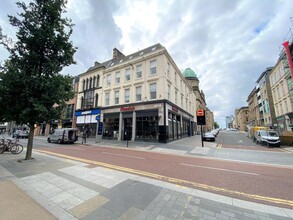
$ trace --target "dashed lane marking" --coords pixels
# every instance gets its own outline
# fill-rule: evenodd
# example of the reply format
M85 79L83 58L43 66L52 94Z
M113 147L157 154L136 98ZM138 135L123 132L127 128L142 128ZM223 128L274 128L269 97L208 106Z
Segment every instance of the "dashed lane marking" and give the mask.
M105 152L101 152L102 154L115 155L113 156L127 157L131 158L140 159L144 160L145 158L142 157L138 157L129 155L120 154Z
M210 191L226 193L230 195L239 196L241 196L245 198L268 202L275 204L281 204L293 207L293 200L287 200L283 199L264 196L254 194L250 194L238 191L235 191L223 188L208 185L189 181L187 180L179 179L158 174L133 169L114 165L96 161L85 159L57 153L41 150L34 150L34 151L42 153L48 154L73 160L96 165L112 169L126 172L138 175L140 175L160 180L165 181L166 181L179 185L188 185L205 190L210 190Z
M208 169L223 171L235 173L237 173L251 175L261 175L256 173L245 172L233 170L219 168L211 167L197 165L189 164L182 163L179 165L194 167Z

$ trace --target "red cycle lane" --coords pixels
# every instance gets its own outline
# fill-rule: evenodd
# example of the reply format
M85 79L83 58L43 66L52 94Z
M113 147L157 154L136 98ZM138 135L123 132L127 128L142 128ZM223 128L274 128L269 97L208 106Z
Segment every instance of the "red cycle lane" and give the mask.
M67 147L59 147L38 149L50 152L67 155L73 157L93 161L105 163L121 167L142 171L137 173L145 176L144 172L161 175L164 180L173 182L177 184L212 192L233 197L266 204L272 204L289 208L293 208L293 168L269 165L263 165L244 162L237 162L199 157L181 156L142 151L103 147L81 146ZM155 178L157 177L149 175L149 177Z

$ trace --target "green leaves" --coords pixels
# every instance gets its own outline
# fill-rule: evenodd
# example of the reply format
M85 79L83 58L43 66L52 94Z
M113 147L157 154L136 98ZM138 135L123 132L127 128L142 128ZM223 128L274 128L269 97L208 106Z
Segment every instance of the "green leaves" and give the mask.
M0 119L13 120L19 122L32 124L59 118L61 114L61 109L65 106L65 102L73 97L72 77L59 74L64 67L75 63L73 57L76 49L70 39L73 25L70 20L63 16L66 0L35 0L28 4L21 2L16 3L22 11L16 16L9 16L9 20L11 25L18 28L16 35L17 41L13 43L7 41L8 37L0 32L0 41L10 53L10 57L5 63L0 76L2 80L0 83L1 101L0 106Z

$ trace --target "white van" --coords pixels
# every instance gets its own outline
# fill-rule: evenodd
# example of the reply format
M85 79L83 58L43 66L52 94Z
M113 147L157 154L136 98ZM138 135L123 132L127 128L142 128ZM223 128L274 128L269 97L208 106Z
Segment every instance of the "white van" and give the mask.
M279 136L276 131L266 130L257 130L255 134L256 142L262 145L271 146L275 146L280 147L281 144Z
M63 128L61 129L55 129L53 133L49 135L49 136L47 139L48 142L57 142L58 144L63 143L73 143L77 141L78 139L78 129L76 128Z

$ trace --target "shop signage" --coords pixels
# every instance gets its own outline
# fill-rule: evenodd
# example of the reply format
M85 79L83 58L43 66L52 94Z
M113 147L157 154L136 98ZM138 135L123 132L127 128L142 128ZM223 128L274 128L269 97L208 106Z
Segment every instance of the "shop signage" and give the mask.
M178 112L178 109L176 107L172 106L172 111Z
M81 111L77 111L75 112L75 116L90 115L94 115L101 114L101 110L99 109L95 109L93 110Z
M134 106L131 106L127 107L122 107L121 106L120 111L134 111L135 109L135 107Z
M84 115L91 114L91 111L85 111L80 113L82 114L80 115Z

